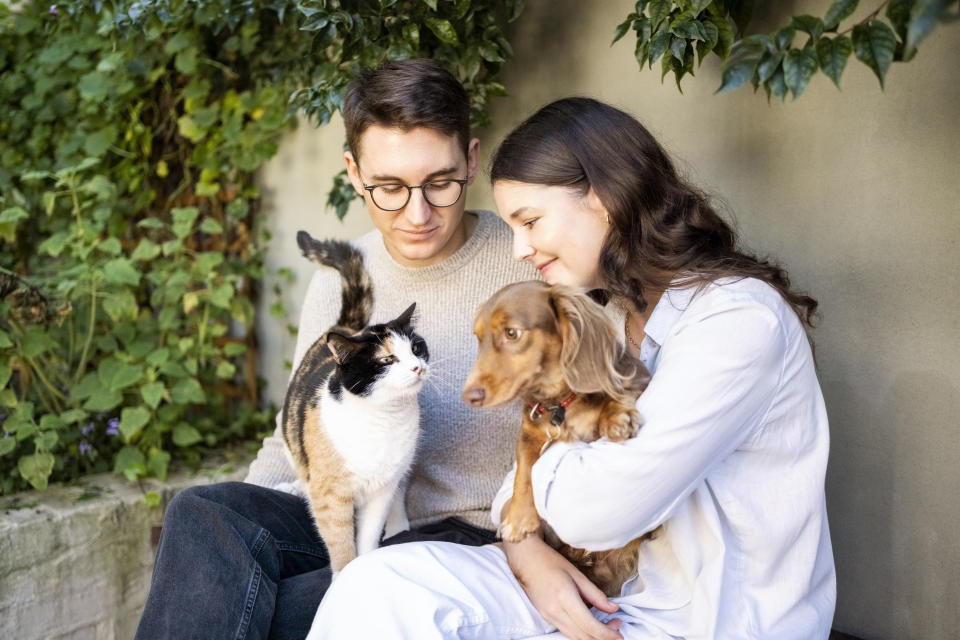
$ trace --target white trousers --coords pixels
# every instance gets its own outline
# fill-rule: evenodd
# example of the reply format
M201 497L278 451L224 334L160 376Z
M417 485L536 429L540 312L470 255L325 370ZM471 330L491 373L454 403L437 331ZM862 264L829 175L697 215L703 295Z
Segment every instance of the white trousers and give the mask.
M494 546L472 547L443 542L415 542L381 548L358 557L339 574L326 594L316 614L307 640L356 638L417 640L452 639L490 640L517 639L562 640L566 637L540 616L513 575L501 550ZM607 614L593 610L596 616L603 621L619 616L624 622L621 632L627 640L669 637L620 612Z

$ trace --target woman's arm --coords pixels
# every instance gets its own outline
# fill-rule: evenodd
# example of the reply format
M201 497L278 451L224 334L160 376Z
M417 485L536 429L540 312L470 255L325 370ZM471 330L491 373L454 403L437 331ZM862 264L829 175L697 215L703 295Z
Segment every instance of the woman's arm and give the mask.
M726 293L717 297L715 289L696 299L665 339L653 380L636 404L644 421L637 437L625 442L560 443L548 449L532 468L536 509L566 543L592 550L615 548L665 522L676 505L688 496L714 468L757 433L781 381L787 343L778 312L755 296Z
M618 605L608 599L604 593L594 585L570 562L547 544L539 533L516 543L502 542L500 546L507 558L509 566L531 602L542 616L568 638L572 640L623 640L619 630L622 621L613 618L605 624L596 619L588 607L593 606L602 611L613 613L618 609ZM510 505L507 499L495 520L501 520Z

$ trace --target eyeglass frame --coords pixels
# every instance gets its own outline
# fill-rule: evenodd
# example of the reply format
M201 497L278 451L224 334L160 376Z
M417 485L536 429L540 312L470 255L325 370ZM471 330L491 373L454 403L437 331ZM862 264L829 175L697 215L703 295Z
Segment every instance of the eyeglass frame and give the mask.
M370 185L366 184L361 178L361 183L364 189L370 193L372 203L383 211L392 212L399 211L406 207L410 200L413 189L420 189L425 201L431 206L439 208L446 208L455 205L463 196L463 191L470 178L457 179L459 178L439 178L427 181L419 185L407 185L401 182L389 182ZM460 184L460 191L456 199L451 203L444 205L439 205L432 203L423 188L435 182L454 182ZM377 203L373 195L373 189L386 186L403 186L407 191L407 198L401 206L396 208L388 209L381 206Z

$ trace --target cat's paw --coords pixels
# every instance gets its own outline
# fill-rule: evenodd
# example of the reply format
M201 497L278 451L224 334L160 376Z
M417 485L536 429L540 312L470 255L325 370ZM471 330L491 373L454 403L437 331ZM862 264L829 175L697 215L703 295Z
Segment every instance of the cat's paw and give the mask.
M536 532L541 525L539 516L536 512L519 514L511 511L500 525L498 529L498 534L504 541L511 542L519 542Z
M626 440L635 436L642 423L642 420L638 411L633 408L607 413L602 415L598 426L599 434L604 437L612 441L621 441Z

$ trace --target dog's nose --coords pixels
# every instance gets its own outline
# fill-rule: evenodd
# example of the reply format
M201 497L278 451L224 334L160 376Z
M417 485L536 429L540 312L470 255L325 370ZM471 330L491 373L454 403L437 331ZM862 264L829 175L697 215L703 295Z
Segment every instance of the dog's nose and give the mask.
M483 389L478 387L474 388L468 388L463 391L462 396L463 401L464 401L475 407L481 407L485 398L485 393Z

